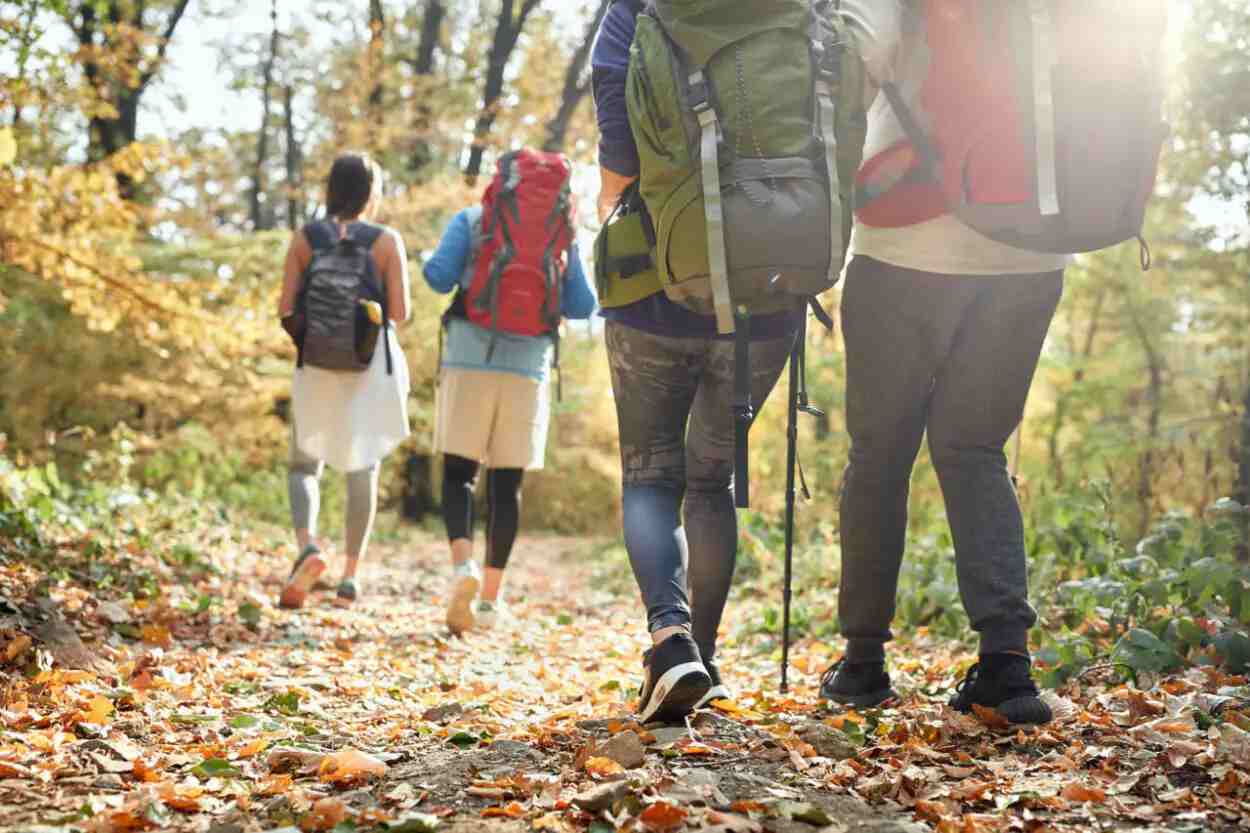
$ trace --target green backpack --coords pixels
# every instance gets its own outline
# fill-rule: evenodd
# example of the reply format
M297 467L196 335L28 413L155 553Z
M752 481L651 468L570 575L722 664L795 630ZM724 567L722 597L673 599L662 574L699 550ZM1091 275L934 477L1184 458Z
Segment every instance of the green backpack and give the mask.
M656 282L671 299L703 314L715 314L719 332L733 333L748 316L791 309L835 285L841 270L851 222L850 195L866 132L863 66L832 0L654 0L638 17L626 88L629 119L640 157L640 192L652 222Z

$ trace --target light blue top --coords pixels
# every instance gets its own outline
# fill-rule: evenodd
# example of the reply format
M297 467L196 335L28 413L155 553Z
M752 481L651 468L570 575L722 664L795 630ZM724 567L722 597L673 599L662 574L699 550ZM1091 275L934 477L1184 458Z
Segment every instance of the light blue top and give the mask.
M494 333L463 318L452 318L449 323L443 351L442 367L512 372L545 382L549 377L555 341L549 336L520 336L501 332ZM423 273L429 286L438 293L447 294L463 284L471 274L468 269L473 240L473 224L480 211L477 207L461 210L452 218L435 252L424 265ZM574 244L569 251L569 265L561 292L561 313L564 318L588 319L596 308L595 296L586 278L577 248ZM490 361L485 360L493 338L495 345Z

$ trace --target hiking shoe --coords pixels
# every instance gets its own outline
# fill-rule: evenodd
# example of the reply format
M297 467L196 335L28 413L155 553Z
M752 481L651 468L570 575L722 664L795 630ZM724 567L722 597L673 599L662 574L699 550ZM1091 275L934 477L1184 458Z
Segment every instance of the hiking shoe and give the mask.
M822 675L820 695L837 703L857 708L869 708L878 706L897 695L891 686L889 676L885 669L884 661L852 662L842 658L831 665Z
M1031 661L1027 656L999 653L982 655L979 662L971 666L948 703L957 710L966 713L972 711L973 704L994 709L1009 722L1015 724L1045 724L1053 718L1051 708L1040 698L1038 688L1030 675Z
M334 605L345 608L350 607L358 600L360 591L356 579L354 578L344 578L337 587Z
M476 610L476 627L485 630L490 630L503 627L510 623L514 618L506 603L500 599L495 601L483 600L478 600Z
M327 566L318 547L313 544L308 544L296 560L280 595L279 603L281 608L294 609L302 607L309 593Z
M702 708L719 699L732 699L732 694L728 687L723 683L716 665L712 660L704 660L704 667L711 681L711 685L706 694L695 704L695 709Z
M645 652L643 656L645 678L639 701L638 721L645 724L652 721L681 722L695 707L710 689L712 681L700 657L697 646L689 634L677 633Z
M475 616L473 603L481 585L481 574L477 563L470 559L455 566L448 598L446 621L449 628L454 634L460 634L472 628L475 622Z

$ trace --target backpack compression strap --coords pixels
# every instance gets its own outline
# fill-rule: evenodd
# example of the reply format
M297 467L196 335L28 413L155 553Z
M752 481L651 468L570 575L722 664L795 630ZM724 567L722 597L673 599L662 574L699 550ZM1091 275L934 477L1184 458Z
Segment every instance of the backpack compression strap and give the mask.
M735 332L735 315L728 277L726 248L724 238L724 219L718 157L719 123L716 113L710 102L708 82L701 68L689 76L689 92L688 103L695 114L701 129L701 141L700 150L711 289L718 333L730 334Z
M838 280L846 242L843 238L843 212L847 210L838 197L840 189L837 155L835 89L847 80L841 78L841 51L847 47L837 39L836 32L828 31L821 14L813 10L811 39L815 59L814 86L817 122L821 135L830 195L831 217L831 242L828 279L831 285ZM839 208L835 217L832 210L835 205ZM839 14L835 7L833 14Z

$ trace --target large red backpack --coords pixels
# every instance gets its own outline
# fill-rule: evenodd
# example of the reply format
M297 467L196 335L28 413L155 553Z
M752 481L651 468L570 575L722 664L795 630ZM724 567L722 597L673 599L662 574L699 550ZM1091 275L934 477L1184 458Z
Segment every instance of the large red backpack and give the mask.
M856 218L868 226L899 227L929 220L948 211L990 238L1027 250L1062 253L1091 251L1140 237L1146 205L1153 188L1160 150L1167 131L1162 112L1165 91L1163 65L1167 0L970 0L915 0L923 15L930 67L913 112L893 84L883 88L908 137L865 162L857 178Z
M564 155L525 149L505 154L498 161L496 175L484 193L476 257L465 298L465 312L471 321L493 331L532 336L554 332L560 323L560 292L573 235L570 182L571 168Z

